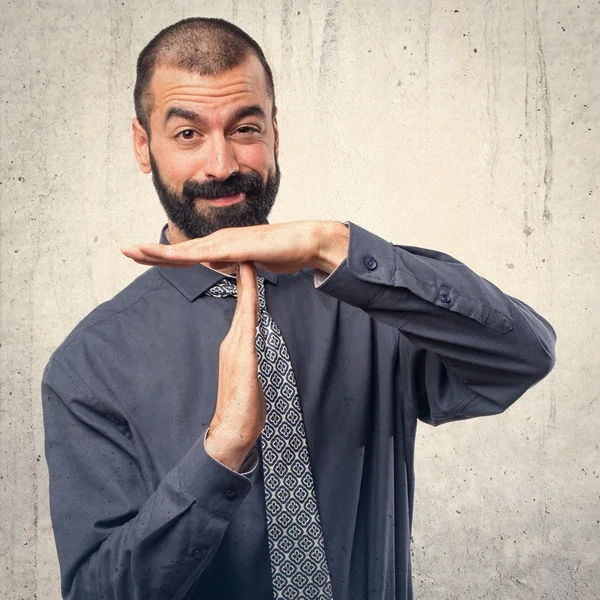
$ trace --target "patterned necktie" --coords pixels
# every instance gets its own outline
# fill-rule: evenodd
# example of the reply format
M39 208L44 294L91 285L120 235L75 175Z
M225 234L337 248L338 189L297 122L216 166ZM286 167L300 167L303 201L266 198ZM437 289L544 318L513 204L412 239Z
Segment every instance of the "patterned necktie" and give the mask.
M255 344L258 360L258 377L262 385L266 406L266 423L261 436L268 540L274 598L278 600L332 600L331 580L325 555L323 536L313 482L302 414L295 379L288 351L279 328L267 311L264 290L264 277L257 277L259 296L259 320L256 330ZM237 296L236 284L224 278L206 292L211 297Z

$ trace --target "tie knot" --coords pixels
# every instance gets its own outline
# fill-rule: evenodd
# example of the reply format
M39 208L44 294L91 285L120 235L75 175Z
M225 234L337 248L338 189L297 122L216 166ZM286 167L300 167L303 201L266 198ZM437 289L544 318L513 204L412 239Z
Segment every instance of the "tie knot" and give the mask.
M236 282L228 278L223 278L218 282L207 290L206 294L210 296L217 297L237 296L237 289ZM259 296L259 309L265 309L264 284L264 278L258 275L257 279Z
M211 287L206 293L208 296L218 297L237 296L237 287L235 282L228 278L224 278L216 284Z

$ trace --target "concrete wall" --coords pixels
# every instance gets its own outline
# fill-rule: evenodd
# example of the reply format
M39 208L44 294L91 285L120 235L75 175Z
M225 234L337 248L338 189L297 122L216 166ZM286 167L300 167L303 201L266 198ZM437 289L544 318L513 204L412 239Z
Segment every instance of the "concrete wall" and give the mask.
M164 218L149 178L141 175L134 160L129 134L135 59L143 46L161 27L191 15L220 16L240 24L262 44L275 72L280 111L282 186L272 222L309 218L351 220L395 242L435 248L454 255L510 293L531 304L554 324L559 336L557 366L551 375L503 416L419 430L414 545L414 573L417 599L590 599L600 597L600 480L597 305L600 293L597 256L600 225L598 174L600 5L594 0L555 2L548 0L355 0L157 1L2 1L0 52L1 227L0 596L10 599L58 599L58 572L49 517L39 389L41 372L51 351L89 310L118 291L143 269L119 255L119 246L156 239Z

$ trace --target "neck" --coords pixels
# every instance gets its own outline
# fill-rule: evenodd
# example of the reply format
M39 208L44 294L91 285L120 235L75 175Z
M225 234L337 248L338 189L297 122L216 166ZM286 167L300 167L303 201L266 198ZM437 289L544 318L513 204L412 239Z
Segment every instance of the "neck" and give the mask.
M177 244L186 241L190 239L169 220L168 221L168 227L165 233L170 244ZM237 263L218 269L211 267L209 262L201 262L202 265L210 269L225 275L235 275L237 271L238 267Z
M187 237L168 219L168 227L166 231L166 235L167 239L171 245L180 243L191 239Z

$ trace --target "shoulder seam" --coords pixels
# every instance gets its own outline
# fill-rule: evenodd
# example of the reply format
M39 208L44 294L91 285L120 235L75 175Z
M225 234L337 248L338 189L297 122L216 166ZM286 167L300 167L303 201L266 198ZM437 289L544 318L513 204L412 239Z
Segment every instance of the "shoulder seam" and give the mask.
M77 340L81 333L106 321L116 315L126 311L134 306L139 302L149 293L157 289L161 286L166 283L166 280L163 278L157 285L143 293L139 298L132 303L120 310L112 312L112 313L104 318L81 329L77 333L69 343L64 346L59 353L54 356L57 358L59 358L71 344Z

